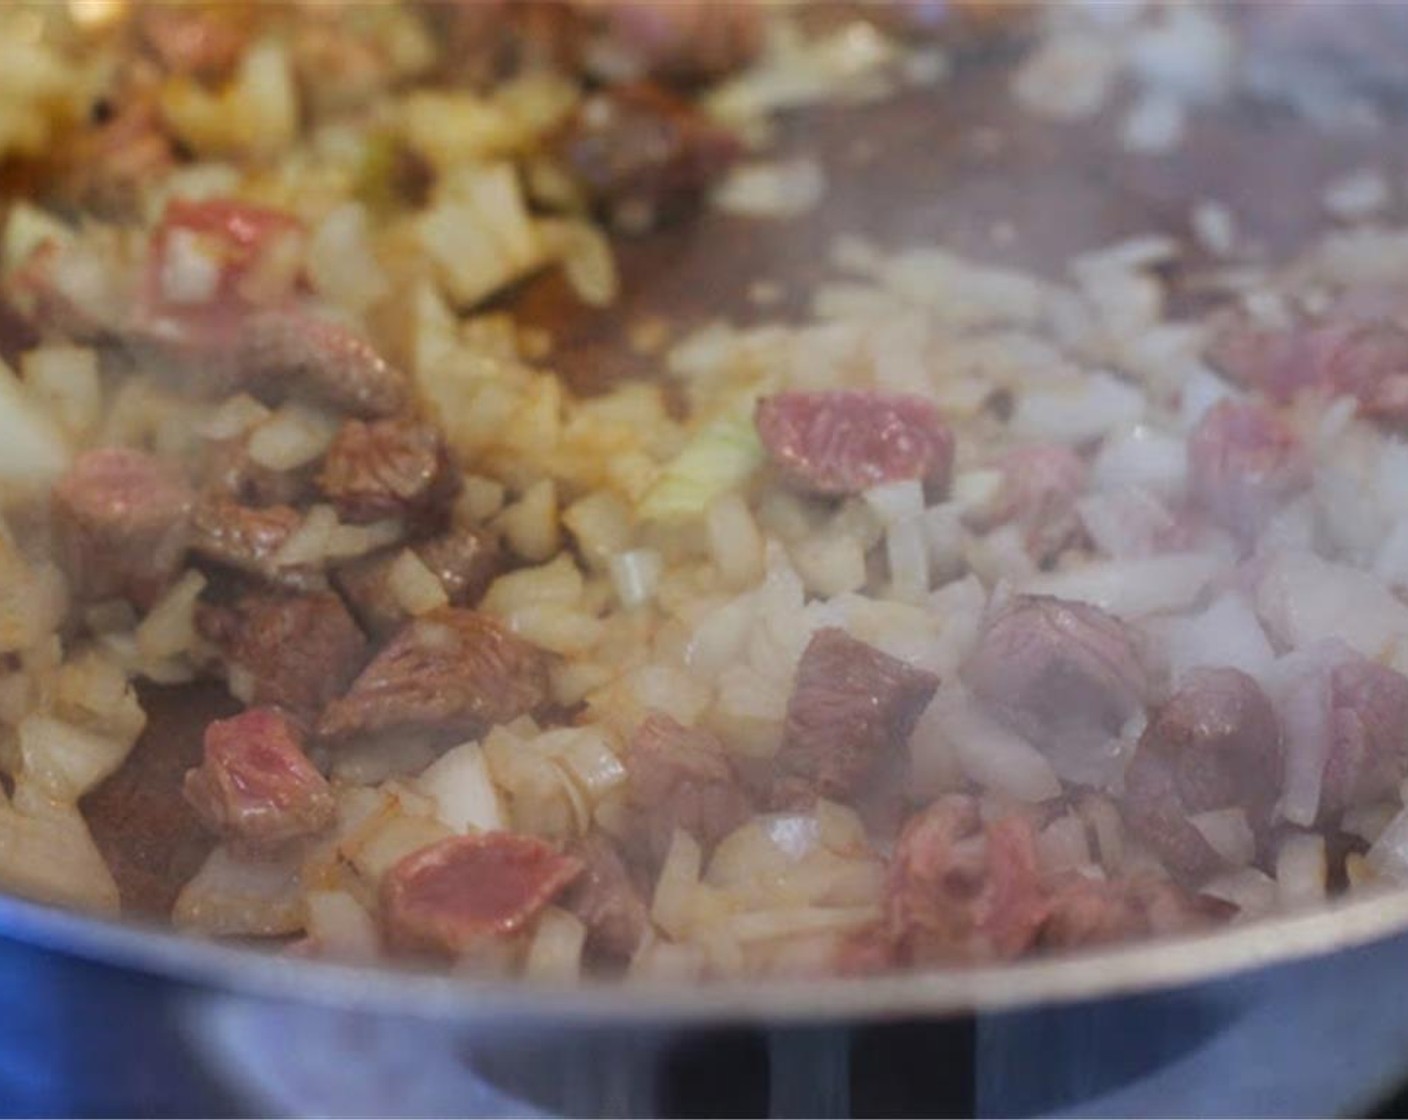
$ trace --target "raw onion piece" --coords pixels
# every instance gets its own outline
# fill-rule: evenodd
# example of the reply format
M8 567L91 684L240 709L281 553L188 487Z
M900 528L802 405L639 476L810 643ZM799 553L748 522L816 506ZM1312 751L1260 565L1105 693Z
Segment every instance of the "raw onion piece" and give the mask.
M1324 769L1330 746L1332 723L1330 672L1340 655L1338 646L1328 643L1284 656L1274 665L1269 683L1269 692L1282 726L1286 761L1285 781L1280 810L1290 823L1310 827L1318 815Z
M481 747L475 742L466 742L449 750L424 770L416 780L416 788L436 801L438 818L458 834L472 830L495 831L505 829L505 816Z
M1037 836L1037 855L1043 872L1049 874L1081 868L1091 863L1092 859L1085 823L1075 816L1068 814L1057 818L1045 827Z
M1137 618L1157 613L1185 609L1193 604L1217 575L1226 568L1225 560L1216 553L1169 553L1140 559L1097 561L1066 571L1040 575L1027 581L1022 590L1029 594L1042 594L1092 604L1123 618Z
M1389 652L1396 642L1408 635L1408 608L1374 576L1360 569L1327 561L1309 553L1284 553L1273 560L1257 587L1256 609L1271 634L1289 647L1298 648L1323 639L1340 639L1368 658L1378 658Z
M1060 796L1061 785L1050 763L1032 744L986 714L959 685L943 687L922 719L935 721L937 731L949 740L960 768L968 778L984 788L1029 803L1038 803Z
M1167 660L1172 683L1175 688L1189 670L1201 666L1216 665L1237 668L1264 683L1270 680L1275 653L1253 610L1244 597L1235 592L1228 592L1216 600L1202 612L1170 619L1160 624L1155 631Z

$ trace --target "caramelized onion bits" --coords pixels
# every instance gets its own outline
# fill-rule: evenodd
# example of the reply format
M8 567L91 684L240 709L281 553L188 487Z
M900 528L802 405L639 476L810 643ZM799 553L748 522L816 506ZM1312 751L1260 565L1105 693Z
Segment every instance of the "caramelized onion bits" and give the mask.
M186 774L183 788L185 797L205 824L232 844L257 853L280 848L290 842L320 832L331 824L337 811L330 786L304 753L301 732L282 714L270 708L254 708L230 719L213 721L205 730L203 763Z
M794 688L788 706L782 744L776 758L777 776L775 799L785 805L818 797L843 800L859 791L887 752L902 752L917 719L938 688L940 678L886 654L834 627L816 631L799 661Z
M141 606L150 606L180 569L190 538L194 494L185 480L170 465L140 451L122 448L104 448L83 453L53 488L52 503L57 554L77 596L92 601L121 596Z
M916 479L937 490L946 485L953 461L954 438L932 401L915 395L869 391L836 390L781 393L759 400L755 418L760 439L779 474L797 489L821 495L853 495L884 483Z
M1132 632L1118 619L1095 606L1045 596L1017 596L990 621L962 672L971 690L995 716L1004 721L1046 755L1063 780L1094 785L1108 778L1118 764L1118 740L1125 723L1142 710L1149 687Z
M408 622L361 672L345 695L329 704L317 726L320 737L335 739L409 729L473 735L532 711L548 699L548 656L489 616L461 608L442 608Z
M452 955L464 954L486 940L510 937L524 930L540 911L581 874L584 865L578 859L561 853L541 839L519 834L491 832L470 836L453 836L414 852L393 866L382 880L379 899L381 919L389 944L402 951Z

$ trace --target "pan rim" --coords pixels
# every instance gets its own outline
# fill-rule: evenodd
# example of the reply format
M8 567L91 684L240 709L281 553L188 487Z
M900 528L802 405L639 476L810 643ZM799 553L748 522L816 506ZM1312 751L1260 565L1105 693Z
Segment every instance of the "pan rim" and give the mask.
M73 913L9 896L0 897L0 936L69 957L224 994L310 1003L347 1010L458 1022L490 1019L562 1026L587 1023L624 1026L661 1022L696 1024L761 1022L806 1024L974 1014L1155 993L1330 955L1408 933L1408 890L1396 890L1294 914L1279 916L1205 934L988 966L907 971L862 978L814 978L668 983L603 981L554 986L376 965L359 965L293 958L253 948L217 943L152 925Z

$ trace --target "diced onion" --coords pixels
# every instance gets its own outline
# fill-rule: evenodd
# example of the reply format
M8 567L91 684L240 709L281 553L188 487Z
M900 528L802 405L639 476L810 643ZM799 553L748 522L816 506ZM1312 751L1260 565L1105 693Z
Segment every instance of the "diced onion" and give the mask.
M482 750L476 742L466 742L448 751L421 773L416 782L416 787L436 801L438 818L455 832L503 830L506 826L505 817Z
M692 899L699 886L699 878L702 865L702 852L697 842L686 831L676 830L658 878L651 907L651 918L658 927L674 939L682 939L688 934L692 915Z
M617 597L624 608L631 609L649 602L655 595L663 568L663 561L659 552L649 549L638 549L613 556L610 561L610 572Z
M528 952L524 968L525 977L533 980L558 982L576 980L580 973L582 953L586 938L586 929L582 922L571 913L556 907L548 907L540 914Z
M1320 903L1325 899L1327 868L1324 838L1314 834L1295 834L1284 838L1276 858L1276 876L1278 901L1283 907L1294 908Z

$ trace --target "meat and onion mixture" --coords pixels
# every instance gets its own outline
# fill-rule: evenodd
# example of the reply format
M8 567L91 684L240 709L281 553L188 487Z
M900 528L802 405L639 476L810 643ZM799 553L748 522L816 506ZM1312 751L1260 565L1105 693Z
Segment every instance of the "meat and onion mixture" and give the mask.
M148 696L227 691L231 701L193 730L171 797L205 837L203 863L180 886L170 921L192 934L253 940L308 958L433 960L478 974L689 979L963 966L1210 929L1408 878L1408 233L1364 223L1381 199L1371 171L1336 187L1340 223L1281 265L1238 257L1234 215L1212 200L1192 225L1086 251L1053 273L1016 270L935 247L838 238L803 311L637 330L636 377L603 377L591 393L557 376L553 333L516 318L515 293L551 275L604 318L621 313L613 248L724 210L736 221L805 223L826 192L826 167L769 155L776 124L804 104L872 99L902 85L942 99L954 37L1015 36L1023 51L1007 94L1051 131L1103 111L1136 153L1165 149L1240 78L1235 18L1186 5L992 12L977 4L831 5L824 20L793 6L621 2L209 6L106 2L0 12L0 265L0 885L19 895L112 915L131 905L90 830L86 797L171 740L148 727ZM1190 245L1221 262L1195 301L1173 299L1166 271Z

